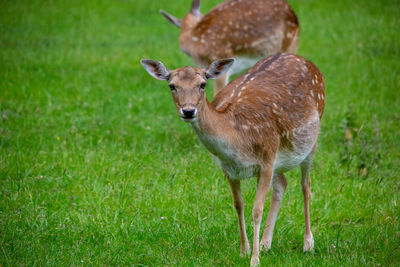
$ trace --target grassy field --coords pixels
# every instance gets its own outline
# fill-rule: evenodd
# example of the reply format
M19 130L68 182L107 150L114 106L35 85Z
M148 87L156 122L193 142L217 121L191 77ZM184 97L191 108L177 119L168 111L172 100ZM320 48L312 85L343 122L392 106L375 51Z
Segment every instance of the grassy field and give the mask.
M161 59L170 69L192 64L191 59L179 52L177 39L180 31L167 23L157 11L161 8L181 17L190 7L190 0L49 1L0 0L0 266L56 265L61 266L116 265L152 266L248 266L250 258L239 257L239 233L229 187L220 169L195 137L190 127L178 118L166 84L152 79L138 63L141 58ZM312 174L311 222L315 241L315 252L310 254L302 254L304 224L299 169L287 174L289 183L278 218L271 252L260 255L261 265L296 266L399 266L400 262L400 34L400 2L396 0L325 0L289 0L300 20L301 32L299 54L313 61L324 73L327 85L327 102L318 149L315 157ZM252 179L243 183L248 235L252 237L251 209L255 194L256 180ZM221 1L203 0L202 11L206 11ZM208 95L213 95L210 83Z

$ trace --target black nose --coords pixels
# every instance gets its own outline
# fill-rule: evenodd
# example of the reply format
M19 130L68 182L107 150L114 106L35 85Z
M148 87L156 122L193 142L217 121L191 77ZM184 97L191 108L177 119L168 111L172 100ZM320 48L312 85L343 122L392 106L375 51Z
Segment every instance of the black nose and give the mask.
M189 119L193 118L194 115L196 110L192 108L186 108L182 109L182 110L184 117L184 118Z

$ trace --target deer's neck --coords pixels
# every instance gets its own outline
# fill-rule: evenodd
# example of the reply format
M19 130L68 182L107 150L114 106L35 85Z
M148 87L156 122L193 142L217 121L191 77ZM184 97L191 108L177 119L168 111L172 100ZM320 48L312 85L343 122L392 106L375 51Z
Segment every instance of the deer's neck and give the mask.
M191 123L192 127L195 132L197 136L203 144L209 151L215 155L220 154L221 147L232 146L235 131L231 124L229 119L230 117L228 113L223 113L217 112L213 106L206 100L199 110L197 120Z
M194 36L192 36L192 30L190 27L189 29L183 30L182 31L179 41L181 50L185 53L192 57L195 56L193 52L193 47L197 45L196 44L200 42L199 38Z

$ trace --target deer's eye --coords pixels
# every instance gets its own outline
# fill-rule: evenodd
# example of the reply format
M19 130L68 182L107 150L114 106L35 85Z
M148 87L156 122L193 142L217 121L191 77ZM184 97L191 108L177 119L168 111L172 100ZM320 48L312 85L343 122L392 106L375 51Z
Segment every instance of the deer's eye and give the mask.
M206 83L201 83L200 88L202 90L204 90L206 86Z
M172 91L176 91L176 87L172 84L169 84L170 90Z

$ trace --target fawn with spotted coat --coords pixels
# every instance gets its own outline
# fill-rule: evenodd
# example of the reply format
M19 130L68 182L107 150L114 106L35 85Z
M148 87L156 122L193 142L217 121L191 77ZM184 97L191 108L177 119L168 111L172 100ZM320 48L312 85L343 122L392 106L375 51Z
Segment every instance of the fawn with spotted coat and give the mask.
M227 0L217 6L203 16L200 12L200 0L194 0L190 11L183 19L179 19L161 10L162 14L174 25L181 28L181 34L179 40L181 50L193 58L194 63L199 67L205 68L213 61L224 58L235 58L235 62L229 71L219 77L215 82L214 96L227 84L230 75L239 73L252 66L261 58L279 52L295 53L298 45L299 27L297 16L285 0Z
M255 176L259 179L252 213L254 226L253 252L250 265L254 266L259 263L260 244L262 249L270 250L274 226L287 183L284 173L297 166L301 167L301 183L303 195L305 220L304 251L312 250L314 242L310 227L309 199L310 195L310 168L319 133L321 119L324 111L325 85L323 76L316 66L304 58L291 54L280 53L261 60L244 74L231 82L209 103L205 95L206 80L217 78L228 70L233 63L233 59L226 59L215 61L206 69L185 67L170 71L160 62L149 60L140 61L148 72L155 78L168 81L178 113L182 119L190 124L200 141L217 159L223 170L232 190L234 205L238 215L240 235L240 254L250 253L250 248L246 233L243 202L240 189L240 180ZM270 185L272 189L270 207L265 230L260 243L259 236L264 205Z

